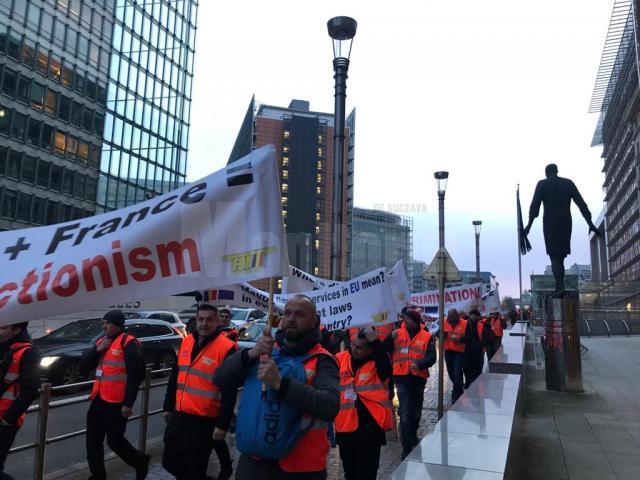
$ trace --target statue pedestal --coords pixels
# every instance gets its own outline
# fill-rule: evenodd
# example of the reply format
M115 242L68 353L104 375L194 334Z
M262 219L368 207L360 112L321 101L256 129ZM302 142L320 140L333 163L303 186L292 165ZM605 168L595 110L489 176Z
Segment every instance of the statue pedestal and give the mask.
M567 292L565 298L557 299L550 296L544 298L544 331L545 373L547 389L557 391L578 393L583 391L579 333L577 329L578 301L577 292Z

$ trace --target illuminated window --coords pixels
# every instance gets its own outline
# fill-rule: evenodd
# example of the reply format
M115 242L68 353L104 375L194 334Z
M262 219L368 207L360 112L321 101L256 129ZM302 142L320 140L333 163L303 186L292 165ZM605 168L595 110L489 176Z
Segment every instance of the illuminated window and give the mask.
M290 132L286 130L283 133L283 137L284 139L288 139L290 135Z
M287 203L288 198L286 196L282 196L284 197L281 197L281 201L283 205L286 205Z
M321 188L319 185L316 189L316 193L319 194L321 194Z
M320 245L320 241L319 240L315 240L315 248L318 249L319 249Z
M288 170L283 170L282 174L283 178L286 178L284 179L288 178Z
M282 190L283 192L287 192L288 190L288 185L287 183L283 183L282 186Z
M289 146L283 146L283 151L284 153L288 153L289 151Z
M319 275L319 269L316 265L316 267L314 267L314 275Z
M318 161L317 164L318 171L319 170L323 169L322 168L322 161Z
M316 214L316 221L320 221L320 214L318 211Z
M322 135L318 135L318 143L322 143L323 141L323 137Z
M323 149L319 147L318 150L318 156L320 156L320 158L323 154Z
M60 155L64 155L66 143L66 138L65 134L59 131L56 131L54 138L54 152Z
M285 218L287 217L287 212L284 208L282 211L282 215L284 219Z
M282 279L278 279L277 289L278 287L278 289L282 289Z
M320 228L321 227L317 226L315 228L315 234L318 235L320 234Z
M317 182L320 183L322 182L322 175L318 173L317 176Z
M284 166L288 166L289 164L289 158L285 156L286 157L282 157L282 165Z

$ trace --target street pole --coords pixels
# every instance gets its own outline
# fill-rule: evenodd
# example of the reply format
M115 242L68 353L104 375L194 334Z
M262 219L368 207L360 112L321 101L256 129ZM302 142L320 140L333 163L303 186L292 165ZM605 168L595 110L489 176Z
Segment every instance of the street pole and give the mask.
M475 236L476 256L476 282L479 283L480 281L480 234L476 232Z
M441 250L439 260L439 280L438 284L439 290L439 329L438 382L438 419L442 419L444 406L444 298L446 267L446 258L443 250L445 239L444 214L444 203L445 191L438 191L439 217L439 246Z
M331 253L331 280L341 280L342 246L343 206L343 187L345 123L346 83L352 41L357 29L357 23L353 18L341 16L330 19L327 24L329 34L334 44L334 58L333 62L334 76L334 96L335 100L334 111L333 160L332 232Z
M345 112L346 96L346 83L349 60L345 58L336 58L333 62L335 85L335 111L333 145L333 157L334 161L333 178L332 240L331 249L331 279L336 280L341 280L342 236L343 212L343 188Z

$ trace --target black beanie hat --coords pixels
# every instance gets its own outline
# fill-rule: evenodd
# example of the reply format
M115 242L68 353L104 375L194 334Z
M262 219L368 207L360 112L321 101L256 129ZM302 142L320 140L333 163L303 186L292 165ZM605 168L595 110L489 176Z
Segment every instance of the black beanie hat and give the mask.
M104 315L103 319L108 323L110 323L121 328L123 328L125 324L125 316L121 310L116 309L108 312Z

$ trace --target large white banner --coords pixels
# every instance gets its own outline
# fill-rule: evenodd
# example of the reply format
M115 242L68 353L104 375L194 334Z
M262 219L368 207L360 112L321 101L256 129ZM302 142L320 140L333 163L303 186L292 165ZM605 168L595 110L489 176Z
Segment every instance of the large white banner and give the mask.
M396 320L394 300L389 284L389 275L383 267L348 281L333 286L306 292L301 292L313 299L322 323L329 330L336 330L385 324ZM282 309L288 299L296 294L274 295L274 304Z
M452 308L468 313L472 309L476 308L481 311L481 292L483 284L478 283L476 284L467 284L459 286L447 288L444 292L444 305L445 315L448 310ZM433 317L438 317L439 293L438 289L412 294L410 303L420 307L426 315Z
M288 266L287 249L282 220L279 182L274 146L265 146L209 176L171 192L126 208L100 215L55 225L0 233L0 255L3 259L0 271L0 325L8 324L130 301L157 297L238 283L244 281L285 274Z
M274 295L274 309L282 312L287 301L297 293L301 293L311 298L314 302L322 323L330 330L385 324L396 320L395 304L389 281L390 277L384 268L375 270L346 282L341 282L333 286L309 291ZM230 305L241 307L259 308L265 311L268 307L268 292L260 290L247 283L243 283L209 290L203 292L204 300L214 305Z
M283 294L292 293L301 293L342 284L347 284L350 282L339 282L318 277L303 271L293 266L289 266L289 275L283 278L282 289ZM394 301L394 312L398 315L407 304L411 294L409 288L403 261L399 260L388 272L387 281L391 290Z

